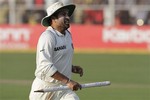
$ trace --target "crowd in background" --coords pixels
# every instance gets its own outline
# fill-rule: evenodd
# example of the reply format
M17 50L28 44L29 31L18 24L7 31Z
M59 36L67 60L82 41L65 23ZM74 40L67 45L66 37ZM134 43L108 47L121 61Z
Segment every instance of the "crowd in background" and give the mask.
M15 23L31 24L35 24L40 23L41 19L46 15L45 9L49 6L49 4L53 3L57 1L61 1L65 4L76 3L74 4L79 5L77 10L76 10L74 14L71 18L72 23L83 24L98 24L103 25L104 23L104 9L102 8L98 9L99 5L101 7L106 6L109 4L109 0L15 0L16 2L16 16L17 22ZM131 9L133 10L127 9L122 9L118 10L115 10L115 24L127 25L130 24L136 24L136 22L138 19L142 19L144 22L144 24L150 24L150 9L148 10L143 10ZM0 24L5 24L9 23L9 5L8 0L0 0L0 9L2 9L0 13ZM123 7L124 5L127 6L131 7L137 5L141 5L141 6L150 4L150 0L115 0L115 4L117 5L121 5Z

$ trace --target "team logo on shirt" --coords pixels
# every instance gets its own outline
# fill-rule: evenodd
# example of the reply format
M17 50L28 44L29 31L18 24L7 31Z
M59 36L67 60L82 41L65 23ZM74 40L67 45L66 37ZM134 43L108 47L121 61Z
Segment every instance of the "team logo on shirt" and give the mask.
M55 46L54 51L58 51L61 50L66 49L66 46L64 45L62 46L56 47Z

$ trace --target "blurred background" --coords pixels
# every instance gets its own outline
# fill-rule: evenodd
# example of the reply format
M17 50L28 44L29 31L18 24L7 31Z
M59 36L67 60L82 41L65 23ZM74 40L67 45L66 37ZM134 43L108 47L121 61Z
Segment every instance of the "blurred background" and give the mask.
M72 19L72 23L81 24L90 24L109 25L137 25L139 20L145 25L149 25L150 23L150 10L149 12L150 6L149 8L150 1L148 0L0 0L0 10L1 8L0 17L0 24L35 24L40 23L41 19L46 15L45 10L49 5L57 1L61 1L65 4L68 4L73 3L77 5L77 7Z
M40 25L40 23L42 18L47 15L45 11L47 7L53 3L58 1L62 1L66 5L72 3L76 5L76 9L71 18L71 26L69 29L72 34L75 51L73 62L73 64L82 66L84 69L84 75L81 79L78 75L73 75L73 79L81 83L84 83L109 80L112 84L107 87L94 88L86 89L77 92L81 100L150 100L150 5L150 0L0 0L0 69L0 100L28 100L28 97L30 90L31 85L34 78L34 73L36 65L35 61L36 53L35 55L36 45L40 34L47 28Z
M45 10L49 5L57 1L61 1L65 4L76 3L77 7L72 19L72 23L81 24L90 24L109 25L137 25L139 20L145 25L149 25L150 23L150 10L149 12L150 6L149 8L150 1L148 0L1 0L0 3L0 10L1 8L0 17L0 24L35 24L40 23L41 19L46 15Z

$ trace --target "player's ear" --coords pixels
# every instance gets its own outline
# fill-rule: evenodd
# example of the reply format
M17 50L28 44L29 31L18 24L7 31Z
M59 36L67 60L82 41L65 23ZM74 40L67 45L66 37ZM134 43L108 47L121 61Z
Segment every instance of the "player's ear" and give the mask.
M51 21L57 22L56 21L57 17L55 16L51 16Z

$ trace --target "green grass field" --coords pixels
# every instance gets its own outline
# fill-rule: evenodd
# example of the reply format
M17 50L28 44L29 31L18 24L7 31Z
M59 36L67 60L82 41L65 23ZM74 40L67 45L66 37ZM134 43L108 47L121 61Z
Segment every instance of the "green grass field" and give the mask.
M79 65L83 67L84 69L84 75L83 77L79 77L79 75L73 75L73 79L81 83L85 83L92 82L109 80L112 84L111 85L107 87L91 88L85 89L78 91L77 92L81 100L150 100L150 55L148 54L94 54L82 54L77 53L74 55L73 64L75 65ZM35 61L35 53L0 53L0 100L28 100L28 97L32 81L34 79Z

